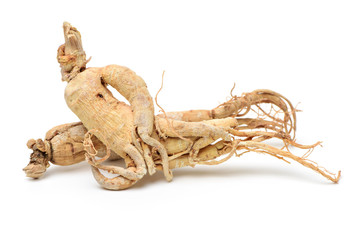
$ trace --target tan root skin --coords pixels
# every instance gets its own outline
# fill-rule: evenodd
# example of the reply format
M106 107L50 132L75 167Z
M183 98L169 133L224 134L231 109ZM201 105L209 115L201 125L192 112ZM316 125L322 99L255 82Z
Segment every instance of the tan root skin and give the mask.
M194 162L191 161L191 154L194 150L198 150L195 163L199 164L214 165L219 164L227 160L234 152L230 155L220 160L213 160L223 155L230 153L234 150L249 149L253 146L255 152L261 152L258 148L263 148L270 149L270 152L262 151L279 158L286 157L291 158L316 171L319 167L312 161L300 158L290 153L258 142L271 138L277 138L297 147L307 149L311 149L319 144L305 146L292 142L290 136L278 130L276 131L271 130L271 126L276 125L276 123L262 120L245 118L241 119L229 118L202 121L202 123L211 126L221 127L227 129L227 132L239 137L253 138L253 141L242 141L244 142L233 141L233 145L226 144L223 140L213 145L216 139L202 138L191 137L190 139L196 143L192 144L180 138L167 136L163 139L159 139L171 156L169 156L170 161L169 165L171 169L189 166L193 166ZM50 155L53 159L48 160L54 164L63 165L73 164L85 160L83 144L77 146L81 149L74 152L70 150L69 145L75 141L80 142L84 141L87 130L81 123L75 123L71 124L66 124L55 127L46 134L45 142L49 143L53 151ZM106 146L100 142L97 138L93 137L91 141L97 152L97 156L102 157L106 154ZM107 179L101 174L98 168L111 172L109 168L105 169L99 165L93 168L93 172L98 182L104 187ZM159 127L165 131L171 131L167 122L163 120L156 122L160 123ZM319 171L323 175L334 182L338 181L338 176L334 177L326 171ZM124 185L124 181L120 184L122 178L115 178L113 182L124 187L131 187L130 182ZM265 131L240 131L236 130L240 125L242 129L259 129L263 128L268 129ZM162 171L162 166L161 161L155 160L155 168ZM107 159L120 159L120 157L113 152ZM127 167L133 165L131 160L125 159ZM175 120L170 122L193 125L193 124ZM156 159L160 156L153 152L152 159ZM194 132L192 130L186 135L190 135ZM155 131L153 137L158 138ZM29 140L29 142L35 142L35 140ZM34 162L32 160L29 165ZM54 140L59 139L59 141Z
M69 81L65 91L65 99L68 106L79 118L84 124L87 129L96 129L95 135L108 147L121 156L128 155L135 163L136 169L118 169L123 178L124 185L129 186L128 179L133 184L140 179L146 174L146 168L144 159L140 152L131 143L131 133L136 130L142 141L151 146L157 148L162 158L165 177L169 182L172 178L172 174L169 168L167 152L162 144L158 141L150 136L153 130L154 122L154 111L153 102L146 85L142 78L138 76L128 68L116 65L112 65L102 68L85 68L83 59L85 55L82 48L81 36L77 29L73 27L68 23L64 23L65 46L63 51L60 47L58 59L62 69L63 80ZM107 83L113 87L128 100L133 110L128 113L127 108L123 108L123 104L113 97L111 93L106 87ZM108 187L113 188L111 183L107 181Z
M153 100L148 91L144 80L127 67L112 65L101 68L86 68L86 56L82 46L80 33L68 23L64 23L65 44L58 48L58 60L61 68L62 80L68 82L65 92L65 99L68 106L79 118L81 122L61 125L49 130L44 140L29 140L27 146L34 151L30 157L30 163L24 169L28 177L37 178L42 177L50 163L64 166L78 163L85 160L91 165L93 174L98 183L104 188L114 190L129 188L142 178L148 171L151 176L157 170L162 170L168 182L172 179L171 169L188 166L203 165L216 165L226 161L235 155L239 156L248 152L265 153L289 163L287 159L291 159L319 173L335 183L339 181L340 173L334 174L307 158L313 148L321 144L302 145L295 142L296 122L296 110L288 99L274 91L261 89L235 97L230 91L231 99L211 110L194 110L178 112L166 112L160 107L163 113L155 117ZM114 98L106 85L110 85L129 101L130 106ZM306 150L310 152L302 157L294 156L288 149L289 145ZM126 168L103 164L104 160L124 159ZM274 147L264 142L269 139L277 139L284 143L284 147L280 148ZM117 174L114 178L105 177L99 170ZM250 114L256 113L255 117Z

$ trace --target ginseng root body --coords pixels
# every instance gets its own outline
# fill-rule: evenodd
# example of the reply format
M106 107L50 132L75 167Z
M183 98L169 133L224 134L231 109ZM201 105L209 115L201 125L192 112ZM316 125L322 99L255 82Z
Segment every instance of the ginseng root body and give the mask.
M153 130L154 122L154 109L152 99L143 80L128 68L115 65L111 65L103 68L86 68L85 52L83 51L80 33L68 23L64 23L64 28L65 44L60 47L58 51L58 60L62 69L62 79L69 83L65 91L65 96L66 102L70 109L75 113L88 129L97 130L93 132L105 145L121 156L127 154L136 163L136 169L124 169L118 168L119 174L126 178L122 179L127 187L130 183L125 179L131 179L131 184L142 178L146 172L145 164L142 154L131 143L131 134L134 130L146 144L157 148L162 158L164 173L169 182L172 178L172 174L169 168L166 150L162 144L150 136ZM107 83L112 86L129 101L132 108L132 112L121 109L121 103L115 99L106 87Z
M170 119L168 120L172 127L170 128L168 122L160 116L156 122L163 137L159 138L155 130L152 135L162 143L169 155L169 168L171 169L189 166L194 166L198 164L205 165L217 165L227 160L238 151L238 156L251 151L269 154L287 162L284 158L290 158L315 171L334 182L338 182L340 174L335 175L320 167L314 162L303 157L297 157L289 152L261 142L270 138L278 139L289 145L305 149L311 149L318 145L318 143L313 145L300 145L291 140L291 136L278 128L271 128L274 122L259 119L245 118L240 119L232 118L226 118L202 121L202 127L207 128L208 133L212 131L211 127L222 127L227 132L232 135L233 139L229 141L216 141L218 137L213 138L206 136L200 131L194 131L198 125L196 123L194 129L194 123ZM85 154L93 149L98 157L103 157L102 160L87 160L91 164L95 178L102 187L109 189L123 189L132 185L124 185L123 177L107 178L98 169L105 170L112 173L116 173L116 167L106 166L94 163L100 163L106 159L120 159L121 157L112 152L108 152L109 149L94 136L89 139L88 131L82 123L72 123L55 127L48 132L44 141L40 140L29 140L28 145L33 151L29 165L24 169L29 177L39 177L37 170L41 167L45 171L48 166L48 161L58 165L70 165L85 160ZM148 153L154 161L154 169L163 170L162 164L159 156L154 150L149 150ZM131 167L135 166L134 161L125 156L124 160L127 167ZM172 134L174 130L188 137L187 139L181 139ZM87 143L87 145L91 145L92 149L85 149L82 143ZM129 112L131 108L123 103L124 110L127 106ZM39 150L42 154L43 158L38 157ZM228 155L219 160L217 158L224 155ZM146 162L149 169L151 162Z
M30 157L30 163L23 169L28 177L37 178L41 177L49 166L49 162L55 165L65 166L72 165L84 161L86 152L83 145L85 135L88 131L80 121L76 123L69 123L54 127L47 132L44 140L40 139L35 140L31 138L27 143L28 148L34 151L33 152ZM97 156L102 157L106 155L106 148L101 141L94 137L90 140L92 140L94 146L97 150ZM109 160L118 158L120 157L113 152L112 151Z
M101 83L101 69L95 68L90 68L78 74L74 79L69 82L65 91L65 96L66 102L69 107L79 118L87 129L97 129L94 133L98 139L120 156L124 158L126 154L135 162L136 170L118 168L118 173L123 177L121 178L126 187L133 184L140 179L146 174L146 168L144 158L136 148L132 144L132 139L131 134L134 130L133 113L130 108L123 103L114 98L109 90Z
M274 91L263 89L244 94L239 97L231 95L231 99L211 110L196 110L165 113L154 117L154 103L144 80L127 67L112 65L100 68L87 68L86 54L83 50L80 33L68 23L63 23L65 43L58 48L58 60L61 68L62 80L68 82L65 92L65 99L68 106L82 122L61 125L49 130L44 140L28 140L27 147L33 150L29 164L23 169L28 177L37 178L42 176L51 163L64 166L78 163L85 160L90 164L95 178L102 187L113 190L129 188L142 178L148 172L151 176L157 170L163 171L168 182L173 178L171 169L188 166L205 165L216 165L226 161L235 155L239 156L249 152L264 153L289 163L288 159L298 162L336 183L339 179L341 173L333 174L307 158L313 149L321 143L302 145L295 142L296 120L296 110L288 99ZM289 145L309 151L301 157L292 154L289 150ZM124 159L125 167L103 164L104 160ZM107 85L111 86L127 100L129 105L120 101L113 96ZM284 144L280 147L276 147L264 142L270 139L277 139ZM113 178L105 177L100 170L118 175Z

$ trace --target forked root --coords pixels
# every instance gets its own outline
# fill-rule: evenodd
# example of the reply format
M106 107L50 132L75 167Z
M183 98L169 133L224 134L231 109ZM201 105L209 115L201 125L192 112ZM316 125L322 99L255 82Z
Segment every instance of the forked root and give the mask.
M122 156L127 164L127 168L124 168L116 166L109 166L101 164L109 158L111 151L107 146L107 154L100 159L96 159L97 151L94 146L91 139L92 135L96 130L90 130L85 134L83 143L85 152L85 159L91 166L93 174L97 182L103 187L107 189L114 190L119 190L128 188L133 185L139 180L146 174L146 170L141 169L145 166L141 166L132 167L128 166L126 159L126 155ZM100 169L108 172L112 174L118 174L118 176L113 178L108 178L103 175L100 171Z
M299 163L304 166L310 168L336 184L339 180L341 175L341 171L335 174L320 166L315 162L306 158L310 154L307 154L302 157L297 156L293 154L286 147L286 150L279 149L263 142L256 140L243 140L237 139L230 142L221 141L200 150L197 158L194 162L195 164L204 165L218 165L228 160L234 156L239 157L246 153L250 152L263 153L275 157L288 163L291 163L286 159L291 159ZM193 163L189 162L190 155L185 155L173 160L170 163L171 168L175 168L189 166ZM291 140L283 139L287 144L302 149L307 149L311 152L315 147L320 145L320 142L310 145L301 145ZM246 132L238 135L246 136ZM224 158L217 159L222 156Z
M68 82L65 92L65 99L68 106L79 118L83 123L67 124L53 128L44 140L29 140L28 147L33 150L30 163L24 170L29 177L37 178L43 175L50 162L59 165L71 165L86 160L91 166L95 178L102 187L115 190L128 188L141 179L146 173L152 174L161 167L167 180L171 181L173 177L171 169L184 166L205 165L216 165L226 161L235 155L240 156L248 152L264 153L290 163L287 159L291 159L311 169L335 183L339 181L340 171L335 175L308 158L313 149L321 143L302 145L295 142L296 120L296 109L287 98L276 92L262 88L239 96L233 95L235 84L230 93L230 100L210 110L195 110L167 113L157 103L157 96L163 86L163 82L154 100L163 113L154 117L154 103L144 80L129 68L117 65L110 65L100 68L86 68L87 60L82 45L80 32L66 21L63 26L64 30L65 43L59 47L57 58L61 68L62 80ZM126 168L102 164L111 156L111 149L117 157L125 159ZM111 86L129 102L130 106L116 99L106 85ZM302 149L308 150L301 158L290 152L289 145ZM278 139L284 143L284 147L280 149L265 143L268 139ZM119 175L113 178L106 178L99 170L103 170ZM97 129L92 140L94 131L89 129ZM99 160L95 157L105 156ZM250 116L255 112L256 117ZM222 159L216 159L224 155Z
M341 170L336 174L333 173L324 168L325 167L320 166L315 162L306 158L297 156L288 151L282 150L262 142L250 141L243 141L235 140L233 144L233 149L240 150L245 150L245 152L243 153L250 152L264 153L279 158L277 159L286 160L283 158L288 158L293 160L303 165L304 166L309 168L320 174L331 181L335 183L339 181L341 174ZM307 148L311 149L320 144L319 143L312 145L301 145L289 142L291 144L298 147L300 146L303 150ZM233 150L229 155L236 154ZM238 154L238 156L244 154Z
M289 100L280 94L270 90L260 89L249 93L245 93L240 96L233 95L231 90L231 99L223 103L211 110L195 110L163 113L158 115L158 117L188 122L198 122L206 120L221 119L231 117L236 118L249 126L254 124L258 126L261 125L265 128L282 131L289 135L292 135L291 139L295 139L296 123L296 109ZM252 111L257 112L258 116L256 119L242 118ZM263 104L267 104L273 112L266 112L260 105ZM262 118L258 117L262 114ZM282 115L282 117L278 117L278 115Z

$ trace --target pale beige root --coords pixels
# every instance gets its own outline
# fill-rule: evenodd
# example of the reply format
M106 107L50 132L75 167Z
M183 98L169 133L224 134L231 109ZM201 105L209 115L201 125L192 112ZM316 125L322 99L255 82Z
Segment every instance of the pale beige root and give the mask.
M46 134L45 138L45 142L49 142L51 149L51 157L50 162L56 165L63 165L63 166L75 164L83 161L84 156L85 152L83 146L84 136L88 130L84 126L80 121L75 123L65 124L51 128ZM91 138L93 143L96 148L100 149L97 154L98 157L103 157L106 153L106 148L102 147L103 143L95 137ZM116 157L114 153L111 153L112 158Z
M295 155L288 151L282 150L268 144L262 142L252 141L246 141L236 140L231 143L232 150L226 149L229 153L229 155L221 160L207 161L202 161L198 164L212 165L216 165L221 163L227 160L235 154L239 156L243 155L244 153L251 152L263 153L268 154L289 163L285 158L291 159L303 165L304 166L309 168L320 174L329 180L335 183L339 181L341 174L341 170L336 174L333 173L320 166L315 162L311 160L305 158L305 156L301 157ZM318 143L311 145L303 145L289 141L289 144L304 149L308 149L312 150L312 149L320 144ZM235 151L243 151L242 153L238 153Z
M268 103L273 104L278 107L292 117L296 119L295 109L289 100L280 94L275 92L271 90L264 89L260 89L249 93L243 93L241 97L236 96L232 96L230 100L226 102L221 104L215 108L211 110L195 110L172 112L166 112L167 117L172 119L190 122L196 122L206 120L217 119L231 117L240 115L244 115L244 112L249 111L249 107L262 103ZM165 117L165 114L159 114L158 117Z
M191 141L192 142L186 141L177 137L173 137L159 138L155 131L154 132L152 135L153 137L158 139L165 147L167 151L169 156L185 151L187 149L191 148L191 147L196 139L197 138L189 138Z
M153 160L151 151L149 145L145 144L138 135L134 128L134 130L132 132L132 141L138 151L143 155L147 168L149 175L153 175L156 171L155 164ZM152 137L153 138L154 138L153 134Z
M29 165L25 170L29 175L39 176L39 172L44 172L48 161L58 165L71 165L85 160L83 144L85 134L87 130L81 122L60 125L53 128L47 132L44 142L38 139L36 144L31 144L30 148L37 146ZM152 137L160 141L165 147L169 155L170 160L175 159L185 154L189 153L189 161L192 162L192 159L196 159L199 150L214 142L216 139L205 137L203 138L191 137L189 142L176 137L166 137L166 139L161 139L153 132ZM233 129L229 129L240 125L245 129L253 129L263 127L263 121L254 119L241 119L228 118L224 119L220 119L205 121L203 123L228 129L229 132L234 131ZM142 142L140 148L144 150L144 156L150 176L155 172L155 167L152 158L152 153L147 145ZM96 150L97 148L97 157L103 157L106 153L106 148L94 135L91 139ZM251 132L243 134L239 134L232 132L235 136L250 137L254 138L258 132ZM261 136L275 137L285 135L280 133L264 132ZM111 151L110 159L119 159L121 157ZM167 122L162 121L163 127L169 127ZM134 136L133 142L136 142L138 137ZM125 163L128 167L129 162ZM42 152L37 149L43 149ZM36 142L33 140L29 142Z
M224 147L224 141L220 141L214 144L214 139L213 139L205 137L197 140L192 147L186 154L181 155L176 158L171 158L170 165L171 168L176 168L188 166L194 167L198 164L204 161L218 157L227 152L221 151Z
M341 174L339 170L337 174L330 172L323 167L320 166L315 162L304 157L300 157L293 154L291 152L282 150L267 144L261 142L249 141L237 141L234 145L237 150L244 150L247 152L252 152L265 153L278 158L284 160L284 158L288 158L293 160L303 165L304 166L309 168L320 174L331 181L335 183L339 181ZM301 148L307 148L305 145ZM310 148L313 146L309 146Z
M128 100L132 108L134 117L134 124L140 137L144 142L152 147L155 147L159 152L162 158L164 170L164 174L167 180L170 182L173 176L168 166L168 155L164 146L157 140L151 137L153 131L154 121L154 109L153 100L148 90L144 80L128 68L116 65L110 65L103 68L101 74L101 78L103 83L111 85L115 89Z
M75 164L85 160L85 151L83 145L85 133L88 131L80 121L76 123L69 123L54 127L47 132L44 140L29 140L28 147L34 151L31 156L30 164L23 170L26 172L27 176L37 178L41 176L49 165L48 162L63 166ZM193 144L178 138L168 137L165 139L159 139L154 130L152 137L155 138L163 144L169 155L169 159L175 159L180 156L190 152L190 157L195 158L198 150L210 144L215 141L215 139L207 138L201 138L193 137L189 139L195 144ZM144 150L143 154L146 161L148 171L151 176L155 171L155 166L152 159L152 153L147 145L142 142L140 147ZM237 120L229 118L227 119L222 119L207 121L203 122L211 124L209 125L219 126L227 128L235 126ZM98 150L97 151L96 157L104 157L106 154L106 148L104 144L94 136L92 136L91 140L93 148ZM112 151L109 160L122 158ZM165 128L168 123L163 123ZM128 106L128 111L131 111L130 107ZM128 167L129 162L125 163Z
M283 128L283 125L279 123L272 121L268 121L263 119L257 118L239 118L237 119L238 123L237 129L242 130L249 130L262 128L271 130L279 132L281 132Z
M160 134L160 136L176 137L180 135L184 137L210 137L214 139L221 138L225 140L230 140L230 136L226 131L226 129L216 126L204 123L205 122L188 122L162 118L163 117L155 117L156 125L158 128L157 130Z
M113 190L120 190L128 188L135 184L142 177L137 171L136 175L136 167L143 164L139 157L135 157L139 153L135 147L129 144L124 148L124 152L132 159L129 161L133 161L135 168L131 167L127 162L127 168L125 169L121 167L113 166L107 166L100 163L105 162L110 155L110 150L111 149L107 148L107 155L100 159L95 158L97 151L92 142L91 137L94 131L89 130L85 135L84 140L84 148L86 152L85 156L87 161L91 166L94 177L97 182L101 186L106 189ZM110 173L119 175L117 177L111 178L106 177L101 173L99 169L104 170ZM122 155L123 159L128 159L126 155Z
M199 151L197 159L195 163L202 165L217 165L222 163L226 161L235 155L239 157L246 153L250 152L263 153L270 155L289 163L285 158L291 159L299 163L304 166L309 168L323 176L334 183L338 183L341 175L341 171L335 174L320 166L315 162L304 157L300 157L295 155L288 151L282 150L268 144L262 142L252 141L248 141L234 140L233 142L229 143L222 141L215 143L217 144L210 145L204 148ZM170 162L170 167L171 169L184 167L188 166L192 166L189 155L182 155L181 157L174 159ZM302 145L292 142L288 142L295 146L304 149L311 149L319 145L319 143L311 145ZM157 169L162 170L161 165L157 164L160 162L155 161ZM225 154L229 154L221 159L216 159L219 157L225 155ZM237 151L242 151L240 153Z
M237 130L236 124L243 123L242 119L229 118L227 119L211 120L202 122L208 125L212 124L214 126L227 126L227 130L234 138L231 142L221 141L213 145L211 145L201 149L197 149L193 146L192 150L197 150L199 157L194 160L190 153L187 155L183 155L175 159L173 159L174 163L170 163L170 167L174 167L193 166L194 164L213 165L219 164L231 158L235 154L239 156L247 152L251 152L265 153L283 160L289 163L285 158L289 158L298 162L304 166L309 168L319 173L336 184L339 180L340 176L340 170L337 175L330 172L313 161L307 159L307 158L313 149L320 144L320 142L310 145L302 145L297 143L290 137L289 132L273 131L274 132L262 131L245 131ZM261 142L271 138L277 138L284 142L284 148L279 149L268 144ZM308 153L301 157L295 155L290 152L288 148L289 145L302 149L309 149ZM219 160L208 161L224 154L229 153L227 156ZM242 154L237 153L238 150L245 150ZM191 126L190 122L184 123L184 125ZM204 138L204 144L208 144ZM161 125L165 126L165 122Z
M81 120L86 128L91 130L95 129L94 135L103 143L120 156L123 156L126 152L136 164L136 170L124 169L123 173L123 177L136 175L137 180L141 178L146 174L146 166L143 157L139 152L132 144L132 138L131 133L134 127L133 116L131 109L125 104L115 99L111 93L101 82L101 74L98 69L91 68L79 73L73 80L69 82L65 92L65 98L69 107Z
M195 110L163 113L157 116L160 117L177 120L189 122L197 122L206 120L227 118L228 117L241 117L247 114L251 109L254 110L264 111L259 104L270 104L276 106L284 115L283 119L278 119L264 112L271 121L273 125L283 128L285 132L293 135L293 139L295 138L296 122L296 110L288 99L280 94L270 90L264 89L260 89L249 93L245 93L238 97L231 94L232 98L228 101L211 110Z
M168 181L172 180L172 174L168 166L168 162L166 150L159 142L150 137L153 130L154 114L153 102L144 81L132 71L128 68L116 65L112 65L102 68L85 69L86 59L85 52L83 51L80 33L68 23L64 23L64 27L65 45L61 46L58 51L58 58L62 71L63 80L69 82L65 95L68 105L72 110L81 120L88 129L93 129L90 125L94 125L94 128L99 130L96 124L91 124L93 113L88 113L89 116L85 118L80 117L77 113L81 111L85 111L90 109L82 109L75 105L79 102L88 101L84 104L91 104L96 103L100 106L102 105L107 106L110 100L112 107L105 109L98 108L97 111L101 111L110 110L110 118L115 109L117 100L111 95L106 87L107 83L113 87L128 100L133 110L134 124L141 139L147 144L158 149L162 157L164 166L169 171L163 171ZM82 99L81 95L88 93L87 90L93 87L97 90L95 94ZM118 128L123 123L114 121L115 124L121 123L117 126L113 125L107 132ZM101 123L99 116L96 122ZM107 139L113 143L114 139ZM100 133L108 134L101 130ZM101 140L107 145L107 141Z
M69 79L66 75L68 82L65 92L65 99L68 106L79 118L87 129L96 130L95 134L98 139L120 156L127 154L136 164L136 169L124 169L118 172L122 172L123 177L135 175L137 180L142 178L146 173L146 166L143 157L139 152L132 144L131 132L134 128L133 114L126 104L122 103L116 99L106 87L103 81L102 68L92 68L76 70L77 65L75 65L72 70L67 68L67 72L75 73ZM65 48L64 50L65 56L69 55L76 59L78 56L73 52L82 52L81 37L72 38L71 36L81 36L75 28L70 27L64 22ZM61 68L67 67L68 63L65 61L59 61ZM64 79L64 72L62 72L63 76ZM66 48L70 46L69 50ZM79 56L82 57L84 53Z
M151 175L155 174L156 170L154 161L153 160L151 151L148 145L142 142L142 146L144 158L146 163L149 174L150 175Z
M138 176L139 173L136 173L136 171L129 171L128 165L126 169L122 168L123 167L113 166L103 165L102 162L107 161L110 156L110 150L111 149L107 148L107 153L104 157L100 159L96 159L97 151L93 144L91 139L94 131L89 130L85 135L84 139L84 143L83 143L85 151L86 151L85 156L86 159L89 164L100 169L108 171L110 173L114 174L118 174L122 177L126 178L130 180L137 180L141 178L143 176ZM121 157L125 159L125 152L134 159L134 162L136 166L143 164L136 155L138 154L138 153L137 149L134 153L135 148L131 145L130 145L125 148L129 148L128 150L124 149L124 153L122 153Z
M37 140L31 139L27 142L27 147L33 151L30 157L30 163L23 169L28 177L37 178L41 177L49 166L49 162L56 165L66 166L78 163L85 160L85 150L83 144L85 137L85 135L88 131L80 121L75 123L69 123L57 126L54 127L47 132L44 140L38 139ZM162 143L170 154L174 154L182 151L190 147L187 142L177 138L169 138ZM155 166L152 157L152 153L148 145L141 142L141 147L144 152L144 156L150 176L155 173ZM96 157L104 158L107 153L106 147L96 136L92 136L91 139L92 148L96 149ZM126 155L121 157L112 151L108 160L112 160L124 158L126 166L133 167L132 162ZM153 137L157 137L154 131ZM130 112L132 110L128 107Z
M168 152L173 154L170 158L170 169L200 164L203 165L216 165L222 163L230 158L235 154L239 156L251 151L261 153L266 153L288 162L285 158L290 158L318 172L333 182L337 182L340 178L318 166L315 162L308 160L306 155L299 157L292 154L287 150L279 149L267 144L259 142L271 138L277 138L284 142L286 146L291 145L298 148L310 150L319 145L319 142L312 145L302 145L293 141L284 133L279 132L251 131L236 130L232 128L235 124L234 120L228 119L204 121L203 122L217 126L231 127L228 130L233 136L239 139L228 142L222 141L215 143L211 139L201 138L197 140L193 136L191 139L195 144L190 146L190 150L183 154L174 157L180 152L186 151L189 147L188 142L178 138L167 138L161 140ZM81 161L85 159L84 155L79 155L71 156L73 153L70 148L65 147L70 142L81 142L85 139L91 139L85 142L91 142L88 152L93 156L101 156L104 158L88 162L94 167L93 172L100 185L108 189L123 189L133 185L138 181L134 180L120 176L112 179L103 176L98 169L102 169L112 173L118 173L118 169L110 166L103 166L99 164L108 158L109 152L105 145L103 144L94 136L90 138L85 138L84 133L88 130L80 123L66 124L54 128L47 133L47 139L53 141L58 137L62 141L56 141L55 149L61 149L61 155L56 151L52 156L61 156L60 160L65 156L72 158L76 157L76 161ZM40 149L44 152L50 148L45 146L42 141L29 140L28 147L35 149L34 153ZM152 156L156 161L156 169L162 169L160 160L156 160L160 157L153 152ZM133 169L136 165L125 155L126 166ZM37 157L38 163L31 166L35 168L44 167L38 164L44 161L43 155ZM197 149L196 158L192 158L191 153ZM221 159L215 159L226 154L229 154ZM35 178L38 172L34 170L33 173ZM238 122L244 123L240 119L234 119ZM250 130L256 125L251 124ZM84 154L84 148L79 149ZM71 161L66 164L71 164L75 160ZM125 184L120 186L119 183ZM152 137L156 137L155 133Z
M296 139L295 138L296 128L296 109L288 99L282 95L278 93L271 90L265 89L259 89L252 92L260 96L258 100L248 100L254 102L254 105L257 107L258 111L262 112L262 115L269 118L272 121L277 122L284 126L284 132L287 134L292 135L292 140ZM262 103L271 103L271 108L269 113L264 110L260 105ZM283 113L283 119L279 119L277 116L280 110L276 110L272 114L273 109L273 105L277 106Z
M230 117L222 119L217 119L207 120L200 122L186 122L163 118L156 117L156 123L157 129L160 134L165 140L161 141L170 153L175 154L168 159L172 160L175 159L185 154L189 153L189 162L192 167L196 165L195 161L197 157L199 150L215 142L221 136L215 133L218 131L224 131L232 136L242 137L246 140L264 141L270 138L277 138L289 142L291 138L291 136L280 130L275 128L271 131L271 127L267 128L267 125L272 126L270 121L257 120L248 121L252 126L246 127L243 120ZM243 129L263 128L267 131L237 131L239 124ZM179 135L187 137L190 137L191 143L183 139L175 138ZM176 151L172 150L171 146L175 147ZM230 140L228 137L224 140ZM168 136L172 137L169 140Z
M91 166L92 172L95 179L99 184L101 186L106 189L111 190L121 190L126 189L134 185L137 181L133 180L130 180L120 176L112 178L105 177L100 171L99 169L93 166Z
M128 68L114 65L103 68L86 68L86 57L82 47L80 34L76 29L64 23L65 45L58 49L58 58L62 71L63 80L69 82L64 95L69 107L81 120L86 128L91 130L104 145L108 149L105 157L99 160L95 158L96 150L89 133L84 142L87 153L86 156L93 169L95 177L101 186L110 189L124 189L134 184L146 174L146 169L155 159L157 167L161 164L167 179L171 180L172 176L168 162L169 158L164 145L160 143L160 139L152 137L154 122L154 108L151 97L143 80ZM296 110L286 98L276 92L261 89L238 97L231 94L232 99L210 111L203 110L181 113L180 121L165 117L166 122L160 123L161 119L155 122L161 138L166 141L167 137L178 138L191 144L184 150L173 154L172 162L186 157L189 165L200 164L212 165L222 163L235 154L241 155L237 151L266 153L281 159L290 158L320 173L332 181L337 182L339 176L335 176L303 157L294 156L289 152L288 145L292 144L296 147L307 148L314 147L300 145L294 142L296 126ZM109 154L109 148L127 161L127 167L106 166L102 164ZM133 111L113 97L110 91L106 87L107 83L111 85L130 102ZM283 141L285 146L281 150L261 142L272 138L277 138ZM107 178L98 170L101 169L120 175L112 179ZM252 111L258 114L256 118L248 121L241 118ZM215 155L224 155L229 154L220 160L215 159L211 160ZM219 119L212 124L199 121ZM226 121L235 122L229 127L223 126ZM136 140L135 130L141 139L141 143ZM145 151L149 158L144 161ZM214 144L220 137L224 140ZM232 120L226 120L225 117L232 117ZM270 106L270 111L263 105ZM42 148L41 143L36 149ZM248 131L254 128L258 131ZM150 149L152 154L150 159L149 153ZM153 148L146 149L145 145ZM29 144L34 146L33 141Z
M78 163L85 160L83 144L84 136L87 130L80 121L76 123L70 123L57 126L51 129L47 132L44 140L38 139L36 140L30 139L27 144L28 148L34 150L30 157L30 163L23 169L28 177L37 178L41 177L49 166L49 162L56 165L66 166ZM97 157L103 157L106 153L106 148L96 137L92 137L92 141L95 147L98 149ZM120 157L111 151L110 160L119 158Z
M50 166L48 155L50 151L48 146L47 148L45 144L41 139L36 140L32 139L30 139L27 143L28 148L33 150L33 154L32 152L30 156L30 161L28 165L22 170L25 171L27 177L35 178L39 178L45 173L46 169Z
M172 179L172 174L168 166L168 155L164 146L158 141L150 136L152 132L154 119L154 109L152 99L147 89L145 82L130 69L116 65L111 65L104 68L97 68L85 69L86 59L82 46L80 34L76 29L65 23L64 27L65 43L64 47L59 49L58 54L58 59L61 65L63 78L69 83L65 92L65 96L67 103L70 108L84 123L86 128L98 130L97 137L106 145L120 155L127 143L131 145L132 141L126 138L126 132L133 132L135 129L129 129L132 124L126 119L113 120L120 107L115 106L118 102L106 88L106 84L111 85L130 102L133 109L134 122L137 132L144 143L153 147L159 152L163 161L164 173L168 181ZM221 117L221 114L232 112L234 116L240 116L249 112L251 104L271 103L277 106L283 111L285 116L283 121L273 118L274 121L278 121L284 125L287 133L287 123L290 118L287 110L286 99L284 103L281 95L265 90L252 94L248 94L241 98L235 97L230 101L218 107L212 111L215 117ZM170 131L166 133L169 137L172 132L175 137L181 138L187 134L196 134L190 131L196 130L203 137L215 138L220 137L229 141L229 137L221 128L211 127L197 127L184 128L177 124L178 129L174 131L173 127L174 123L170 123ZM143 164L137 166L137 172L144 172ZM111 128L115 137L108 137ZM244 107L246 113L240 113ZM210 130L210 134L206 135L206 130ZM182 128L185 133L180 132ZM137 149L143 154L140 148ZM124 123L127 127L123 128Z
M68 23L64 21L63 27L65 40L65 44L61 45L58 50L57 59L60 64L61 68L62 80L67 82L74 78L78 73L86 68L86 63L90 60L86 60L86 55L84 51L82 46L81 35L79 31Z
M166 136L166 141L162 144L166 144L168 136L174 137L168 141L174 145L174 146L178 146L177 151L179 152L168 158L171 160L175 159L185 154L189 153L189 161L191 166L195 166L195 160L200 149L203 148L216 141L217 139L222 138L229 141L231 139L228 131L238 125L237 119L233 118L218 119L210 120L199 122L187 122L164 118L160 118L156 117L156 123L157 129L161 136ZM179 138L173 138L179 135L188 138L186 139L181 138L181 142ZM175 139L177 140L177 144L175 144ZM183 145L183 148L180 148L180 145Z
M232 148L227 145L224 141L220 141L214 144L210 145L209 145L204 148L200 149L197 156L196 163L199 164L215 159L221 156L230 152L231 152ZM194 165L192 161L191 163L191 159L189 154L187 154L179 157L170 161L170 168L173 169L185 167ZM155 161L157 169L162 170L161 166L160 161Z

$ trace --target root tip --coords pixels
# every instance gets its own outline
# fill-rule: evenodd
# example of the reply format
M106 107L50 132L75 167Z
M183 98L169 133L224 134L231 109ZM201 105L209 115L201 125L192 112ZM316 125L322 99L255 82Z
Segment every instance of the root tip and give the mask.
M334 181L334 183L338 183L339 179L340 181L341 174L341 170L339 170L337 176Z

